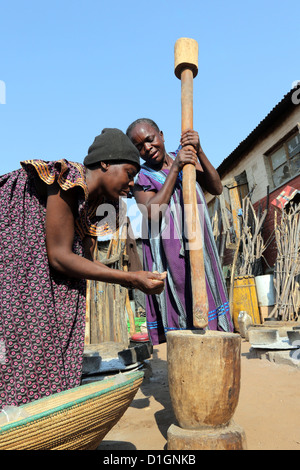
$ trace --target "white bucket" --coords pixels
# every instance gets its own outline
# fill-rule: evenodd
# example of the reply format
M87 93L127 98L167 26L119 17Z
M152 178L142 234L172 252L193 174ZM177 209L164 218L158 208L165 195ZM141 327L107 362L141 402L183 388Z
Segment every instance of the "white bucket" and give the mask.
M255 280L257 295L258 304L260 307L267 306L271 306L275 304L275 293L273 281L273 275L271 274L267 274L265 275L257 276L256 275Z

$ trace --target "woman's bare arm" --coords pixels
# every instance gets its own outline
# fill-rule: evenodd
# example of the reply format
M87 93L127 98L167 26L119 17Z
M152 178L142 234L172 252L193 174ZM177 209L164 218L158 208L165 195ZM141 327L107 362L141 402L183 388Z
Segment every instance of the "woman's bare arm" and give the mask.
M162 187L158 192L152 191L144 191L142 187L137 185L134 187L133 192L135 198L138 204L142 205L145 209L141 209L142 213L146 212L149 220L160 220L168 205L174 189L178 176L184 165L189 163L195 165L197 164L197 155L195 149L191 146L188 148L181 149L170 168L169 172Z
M135 287L146 293L157 293L162 290L164 284L162 279L164 279L165 275L150 273L142 271L136 273L112 269L99 262L95 262L75 254L72 250L74 235L74 216L76 204L76 197L74 190L62 191L56 183L48 188L48 193L46 215L46 244L49 262L53 268L67 276L74 278L79 278L103 281L110 283L115 283Z

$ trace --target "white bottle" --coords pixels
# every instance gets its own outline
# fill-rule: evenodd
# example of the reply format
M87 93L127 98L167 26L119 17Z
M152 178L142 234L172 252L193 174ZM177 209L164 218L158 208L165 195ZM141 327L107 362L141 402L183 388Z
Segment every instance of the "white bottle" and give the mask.
M253 325L253 322L251 316L245 311L240 311L238 317L238 322L240 331L240 335L247 340L248 340L248 331L249 326Z

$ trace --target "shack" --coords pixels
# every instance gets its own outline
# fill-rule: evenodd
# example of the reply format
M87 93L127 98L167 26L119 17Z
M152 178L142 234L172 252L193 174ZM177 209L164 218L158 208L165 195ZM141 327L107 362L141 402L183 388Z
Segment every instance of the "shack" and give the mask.
M262 305L259 299L260 319L271 318L279 320L298 320L300 302L299 295L299 212L300 170L300 87L298 82L256 127L217 168L222 181L224 190L221 196L216 197L206 194L206 198L209 208L221 260L232 302L235 278L241 276L257 276L268 275L272 277L271 287L274 291L271 303ZM291 285L283 292L282 287L285 283ZM282 233L288 233L283 241Z

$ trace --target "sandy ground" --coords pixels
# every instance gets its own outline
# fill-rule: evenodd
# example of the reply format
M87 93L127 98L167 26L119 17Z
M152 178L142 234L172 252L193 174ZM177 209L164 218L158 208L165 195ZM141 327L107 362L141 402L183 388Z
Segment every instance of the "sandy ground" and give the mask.
M300 370L288 365L280 365L264 359L254 358L249 354L249 343L242 339L241 374L241 386L239 402L234 417L234 422L244 429L247 442L247 450L300 450ZM152 377L144 379L143 383L131 405L120 420L106 436L98 448L99 451L140 450L150 450L167 451L167 431L171 424L176 424L169 395L167 369L167 348L166 344L154 347L153 356L149 361L151 365Z

